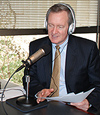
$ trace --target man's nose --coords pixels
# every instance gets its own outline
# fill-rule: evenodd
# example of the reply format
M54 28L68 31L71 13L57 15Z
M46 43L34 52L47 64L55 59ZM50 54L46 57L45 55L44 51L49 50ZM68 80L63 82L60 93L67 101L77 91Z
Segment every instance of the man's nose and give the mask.
M58 31L57 27L54 27L53 30L53 34L56 34Z

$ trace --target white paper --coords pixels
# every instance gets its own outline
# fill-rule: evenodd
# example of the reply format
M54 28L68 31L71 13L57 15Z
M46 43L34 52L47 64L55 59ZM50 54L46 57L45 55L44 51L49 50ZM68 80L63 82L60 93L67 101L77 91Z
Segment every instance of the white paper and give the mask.
M92 92L95 88L91 89L89 91L85 92L81 92L77 94L71 93L68 94L64 96L58 97L42 97L43 99L52 100L58 101L69 102L75 102L73 103L81 102ZM36 96L36 98L40 98L38 97Z
M16 87L6 88L4 94L3 102L4 101L6 101L8 99L20 96L24 95L26 93L22 86L18 86ZM0 100L1 102L1 98L3 89L1 89L0 92Z

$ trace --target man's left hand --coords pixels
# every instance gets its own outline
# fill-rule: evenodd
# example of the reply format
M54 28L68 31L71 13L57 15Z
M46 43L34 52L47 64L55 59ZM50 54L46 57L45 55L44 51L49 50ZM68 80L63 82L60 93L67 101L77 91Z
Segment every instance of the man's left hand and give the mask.
M87 111L89 108L89 103L87 99L85 99L81 102L77 103L70 103L70 105L74 106L85 111Z

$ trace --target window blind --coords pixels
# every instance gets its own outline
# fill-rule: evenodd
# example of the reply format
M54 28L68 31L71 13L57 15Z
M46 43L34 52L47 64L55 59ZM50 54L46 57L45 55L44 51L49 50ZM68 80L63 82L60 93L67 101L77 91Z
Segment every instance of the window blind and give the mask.
M91 26L96 26L97 24L97 14L98 0L64 0L0 0L0 29L33 29L44 28L45 16L47 11L49 7L56 3L60 3L58 2L69 4L72 6L75 12L76 18L76 27Z

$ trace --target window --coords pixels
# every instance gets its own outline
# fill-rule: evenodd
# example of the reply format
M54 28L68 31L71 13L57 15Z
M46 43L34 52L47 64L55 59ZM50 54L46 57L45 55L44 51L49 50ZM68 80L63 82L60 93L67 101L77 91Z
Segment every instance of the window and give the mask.
M44 28L44 25L46 12L50 6L51 6L55 3L59 3L59 2L63 3L63 2L71 5L73 8L75 12L77 23L76 21L76 25L77 27L88 26L97 26L97 12L98 0L64 0L1 0L0 3L0 29L6 29L4 28L11 29L30 29Z
M98 0L52 0L0 0L0 46L0 79L5 79L11 76L12 73L22 64L21 60L23 59L23 60L27 59L28 55L28 50L29 42L35 39L45 36L45 35L42 34L46 34L44 26L45 20L45 16L47 11L49 7L56 3L63 2L71 5L73 8L75 12L76 18L76 33L77 31L83 32L83 33L87 31L86 28L89 27L93 27L93 31L91 28L87 28L90 33L93 32L93 34L88 34L82 35L84 34L78 34L78 36L80 36L91 39L91 40L96 41L96 31L94 27L98 26L97 25L97 16ZM11 80L18 83L22 83L23 69L22 71L15 75L13 77ZM39 36L37 36L41 34L43 35ZM22 36L17 36L19 35L24 35ZM23 36L26 35L28 36Z

